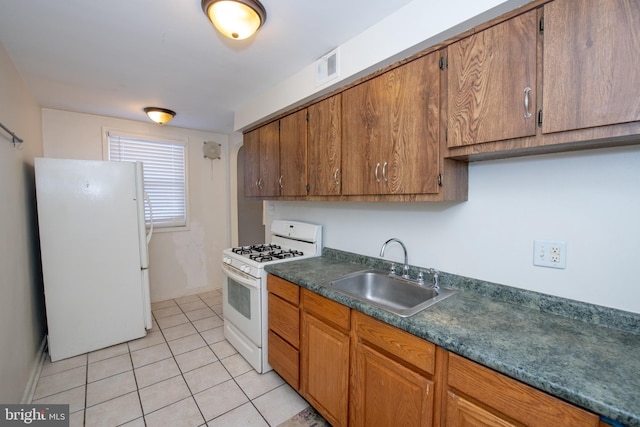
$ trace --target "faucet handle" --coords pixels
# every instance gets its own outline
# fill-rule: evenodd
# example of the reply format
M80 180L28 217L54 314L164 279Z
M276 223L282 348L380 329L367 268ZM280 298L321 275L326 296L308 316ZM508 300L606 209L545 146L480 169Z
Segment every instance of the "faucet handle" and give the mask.
M395 263L391 263L390 273L391 275L395 275L396 273L396 268Z
M418 273L417 280L418 284L422 286L425 284L424 277L424 273L421 269Z
M410 278L409 273L409 265L405 263L403 267L403 272L402 277L408 279Z
M433 288L437 290L439 290L439 276L438 278L439 273L438 271L432 268L428 271L432 274L433 278Z

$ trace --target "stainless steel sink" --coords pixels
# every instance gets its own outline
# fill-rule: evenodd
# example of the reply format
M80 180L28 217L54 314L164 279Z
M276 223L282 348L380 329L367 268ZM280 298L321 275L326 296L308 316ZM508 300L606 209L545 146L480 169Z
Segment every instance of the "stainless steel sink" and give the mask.
M375 270L367 270L350 274L330 282L329 287L334 290L375 306L382 309L403 317L411 316L424 309L454 294L456 291L446 288L441 288L437 290L429 286L421 286L414 282L395 276L391 276L387 273Z

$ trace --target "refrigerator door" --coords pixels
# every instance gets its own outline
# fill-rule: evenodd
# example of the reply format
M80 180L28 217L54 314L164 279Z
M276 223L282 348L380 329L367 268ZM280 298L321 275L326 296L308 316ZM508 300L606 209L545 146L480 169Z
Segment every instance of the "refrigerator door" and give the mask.
M148 244L151 238L153 227L152 222L148 233L146 229L145 214L145 204L149 203L150 213L152 210L149 201L144 191L144 179L143 166L142 162L135 162L135 168L136 190L136 200L138 224L138 243L140 254L140 265L142 273L142 287L144 320L146 329L152 329L152 320L150 296L149 275L149 263Z
M145 219L145 209L146 199L143 185L144 181L143 166L142 162L135 162L135 167L136 202L137 207L138 229L138 233L140 256L141 268L148 268L149 264L147 233Z
M149 269L141 269L142 283L143 307L144 321L145 325L145 329L149 330L153 327L152 323L151 304L150 300Z
M131 163L37 158L35 164L37 202L49 343L49 354L54 361L141 337L146 335L143 302L135 165Z

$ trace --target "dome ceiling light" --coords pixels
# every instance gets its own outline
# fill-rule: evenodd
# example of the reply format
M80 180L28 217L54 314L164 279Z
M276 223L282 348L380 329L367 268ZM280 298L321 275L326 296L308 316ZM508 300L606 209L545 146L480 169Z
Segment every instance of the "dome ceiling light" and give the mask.
M256 0L202 0L202 9L209 19L220 33L229 38L236 40L242 40L250 37L263 25L266 20L266 11L262 4Z
M172 120L176 114L174 111L168 109L155 107L147 107L143 110L151 120L159 124L165 124Z

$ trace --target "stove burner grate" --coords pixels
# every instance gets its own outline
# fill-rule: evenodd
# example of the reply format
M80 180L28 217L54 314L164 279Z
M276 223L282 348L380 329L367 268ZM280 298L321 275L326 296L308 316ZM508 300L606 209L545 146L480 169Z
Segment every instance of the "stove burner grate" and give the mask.
M280 245L272 244L256 244L258 245L243 246L232 248L232 252L242 255L257 255L276 251L281 249Z
M265 252L254 254L249 255L249 258L257 262L265 262L280 259L290 258L304 255L304 253L300 251L294 250L279 250L279 246L277 250L272 250L265 253Z

